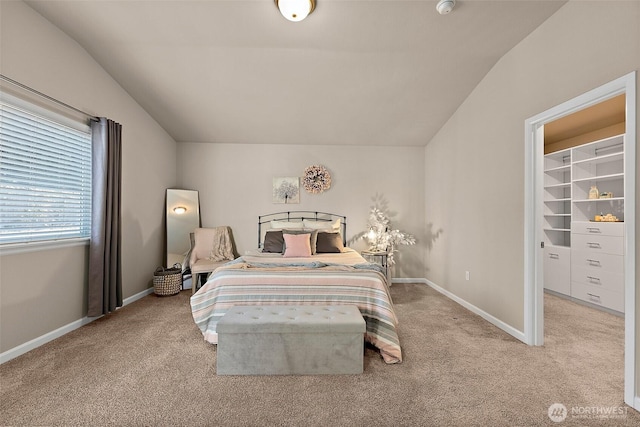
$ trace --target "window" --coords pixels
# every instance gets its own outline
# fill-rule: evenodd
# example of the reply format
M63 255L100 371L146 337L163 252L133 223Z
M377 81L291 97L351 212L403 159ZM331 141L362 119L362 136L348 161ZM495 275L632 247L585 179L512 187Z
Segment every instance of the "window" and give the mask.
M41 114L40 107L26 108L3 94L0 105L0 245L4 244L91 237L91 137L89 125L84 123L69 124L69 119L53 114Z

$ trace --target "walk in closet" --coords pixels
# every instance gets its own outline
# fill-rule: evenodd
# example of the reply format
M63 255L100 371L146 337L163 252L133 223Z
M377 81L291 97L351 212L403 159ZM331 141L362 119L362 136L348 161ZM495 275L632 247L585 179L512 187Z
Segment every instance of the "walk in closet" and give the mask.
M624 133L547 154L544 159L544 278L545 289L580 300L597 307L601 307L623 313L624 307Z

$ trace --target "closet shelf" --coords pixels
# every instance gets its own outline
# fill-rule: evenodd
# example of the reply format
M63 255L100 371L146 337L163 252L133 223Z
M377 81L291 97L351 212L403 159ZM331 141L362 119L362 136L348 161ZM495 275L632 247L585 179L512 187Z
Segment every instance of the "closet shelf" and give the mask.
M568 183L558 183L560 184L556 184L546 185L544 187L545 189L564 188L568 188L572 184Z
M624 197L613 197L611 198L588 199L573 199L573 203L593 203L597 202L618 201L624 201Z
M614 173L616 174L612 174L597 176L588 177L584 178L574 179L573 182L577 184L581 183L585 183L596 181L601 182L613 180L624 179L624 173Z
M580 160L573 161L573 166L581 166L585 164L590 164L594 165L602 163L607 163L619 160L623 160L624 156L625 155L621 152L614 153Z
M547 169L544 170L545 173L564 172L568 172L569 171L571 166L569 164L561 166Z

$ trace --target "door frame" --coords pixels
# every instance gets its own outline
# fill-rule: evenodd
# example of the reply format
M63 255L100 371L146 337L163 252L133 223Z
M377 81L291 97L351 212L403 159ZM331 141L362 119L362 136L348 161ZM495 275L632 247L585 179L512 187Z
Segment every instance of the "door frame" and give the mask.
M545 124L618 95L625 94L626 110L626 119L624 150L625 237L624 242L625 259L624 264L625 319L624 360L624 403L640 411L640 399L636 399L636 323L635 258L636 226L635 222L636 188L636 71L628 74L525 120L525 162L524 269L524 335L526 344L539 346L544 344L543 275L543 252L540 245L543 240L543 173L544 153L543 128Z

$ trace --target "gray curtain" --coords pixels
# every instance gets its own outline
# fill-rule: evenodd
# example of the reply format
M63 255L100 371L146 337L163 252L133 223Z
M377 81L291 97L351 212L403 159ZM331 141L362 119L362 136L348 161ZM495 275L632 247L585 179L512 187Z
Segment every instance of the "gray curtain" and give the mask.
M98 121L92 121L92 180L93 184L92 195L92 225L89 260L88 317L94 317L109 313L123 305L122 292L121 251L121 217L120 213L121 195L121 134L122 126L114 121L101 117Z

